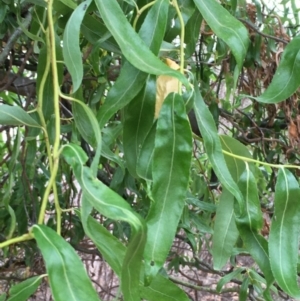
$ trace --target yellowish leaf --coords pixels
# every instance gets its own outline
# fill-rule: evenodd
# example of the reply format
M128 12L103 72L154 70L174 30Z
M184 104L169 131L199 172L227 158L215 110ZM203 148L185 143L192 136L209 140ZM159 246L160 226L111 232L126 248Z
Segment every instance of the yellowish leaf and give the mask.
M160 75L157 79L156 90L156 94L155 115L155 119L157 119L159 115L161 107L165 98L166 98L168 94L174 92L178 93L179 82L176 78L169 76L164 75ZM167 58L165 62L169 67L177 71L180 67L177 63Z

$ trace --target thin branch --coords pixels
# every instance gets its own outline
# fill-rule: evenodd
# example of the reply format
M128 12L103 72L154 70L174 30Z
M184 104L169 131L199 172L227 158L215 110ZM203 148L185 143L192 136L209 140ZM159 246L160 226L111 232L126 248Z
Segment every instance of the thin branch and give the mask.
M238 18L238 20L239 20L250 27L256 32L260 35L266 38L272 39L276 41L284 44L288 44L289 42L289 41L270 35L264 33L260 31L258 27L248 20L242 19L243 18Z

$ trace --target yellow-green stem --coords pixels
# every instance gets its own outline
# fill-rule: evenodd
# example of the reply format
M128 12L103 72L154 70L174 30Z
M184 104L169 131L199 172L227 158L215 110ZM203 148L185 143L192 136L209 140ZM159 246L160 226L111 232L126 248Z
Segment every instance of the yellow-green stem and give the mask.
M21 242L25 241L30 240L33 238L32 234L28 233L18 237L10 239L1 243L0 244L0 249L8 246L12 244Z
M276 168L283 168L296 169L300 169L300 166L295 165L283 164L273 164L257 160L250 158L237 155L234 154L226 151L224 150L222 150L223 153L227 155L243 161L246 162L251 162L256 163L260 165Z
M178 4L177 0L173 0L172 3L176 10L180 24L181 31L180 36L180 73L184 74L184 47L185 31L185 27L183 18ZM182 84L183 83L179 82L179 94L182 94Z
M52 6L53 6L53 0L49 0L47 9L48 15L48 30L46 35L47 41L47 45L50 45L49 54L52 70L53 92L54 113L55 117L55 138L52 150L52 154L53 164L51 172L51 176L48 184L45 191L43 198L38 222L43 224L46 208L47 202L52 188L53 190L55 207L56 211L57 227L57 233L60 234L61 232L61 209L59 203L57 190L56 183L56 176L58 171L59 163L60 132L60 121L59 98L60 88L59 88L56 56L55 37Z
M137 6L137 13L135 18L133 22L133 27L136 31L136 26L139 18L144 11L153 5L155 5L153 4L157 1L154 1L150 2L144 6L140 9L139 10Z

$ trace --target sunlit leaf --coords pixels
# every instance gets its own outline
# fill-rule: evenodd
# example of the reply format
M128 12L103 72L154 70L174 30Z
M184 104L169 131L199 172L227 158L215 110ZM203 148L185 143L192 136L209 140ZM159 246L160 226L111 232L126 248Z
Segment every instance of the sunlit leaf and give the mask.
M167 256L172 244L185 202L186 192L188 184L190 164L191 164L192 140L191 131L184 104L182 97L178 94L173 93L168 95L163 104L158 120L155 139L155 148L153 162L153 188L152 195L154 202L151 207L147 217L147 225L148 231L147 242L144 255L146 264L145 268L146 280L150 281L162 266Z
M300 191L299 184L291 172L282 168L279 171L275 191L275 209L269 237L269 249L271 266L275 278L281 288L292 297L299 299L300 297L300 290L298 286L297 275L297 268L299 244L300 214L300 205L299 201L300 197Z
M78 255L68 242L67 242L54 231L50 228L42 225L34 225L32 231L33 234L42 253L48 275L53 298L57 301L63 301L67 300L74 301L80 301L84 300L99 301L98 295L93 287L82 262Z

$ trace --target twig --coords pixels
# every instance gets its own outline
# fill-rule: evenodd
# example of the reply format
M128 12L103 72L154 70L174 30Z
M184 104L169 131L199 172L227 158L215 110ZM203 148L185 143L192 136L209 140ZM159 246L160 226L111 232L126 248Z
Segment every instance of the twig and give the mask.
M6 44L6 45L0 54L0 65L2 65L5 61L10 52L14 45L16 41L23 32L22 28L23 27L28 28L31 22L32 18L31 13L28 12L24 20L23 25L22 27L20 26L17 28L11 36Z
M264 33L259 30L260 29L255 26L257 25L255 25L251 22L247 20L240 18L237 19L239 20L250 27L256 32L260 35L266 38L272 39L278 42L280 42L284 44L288 44L290 42L288 41L283 39L270 35Z

